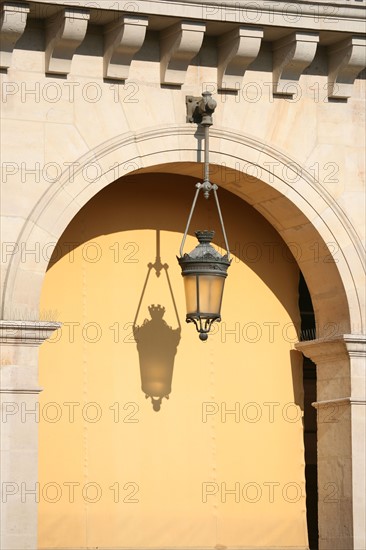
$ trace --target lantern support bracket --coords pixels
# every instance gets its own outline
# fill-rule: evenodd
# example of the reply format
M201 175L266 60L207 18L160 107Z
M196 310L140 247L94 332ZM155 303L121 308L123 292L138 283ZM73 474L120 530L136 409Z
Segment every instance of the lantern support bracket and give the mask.
M208 199L211 191L213 192L218 212L220 222L229 261L230 259L230 252L221 211L217 193L218 186L209 182L209 129L213 123L212 116L217 104L213 98L211 93L206 91L202 93L202 98L199 102L197 98L187 97L187 107L192 104L194 99L195 107L189 118L189 122L197 122L204 127L204 181L196 183L196 190L184 235L182 241L180 249L180 256L183 257L183 250L190 224L199 194L202 189L205 199Z

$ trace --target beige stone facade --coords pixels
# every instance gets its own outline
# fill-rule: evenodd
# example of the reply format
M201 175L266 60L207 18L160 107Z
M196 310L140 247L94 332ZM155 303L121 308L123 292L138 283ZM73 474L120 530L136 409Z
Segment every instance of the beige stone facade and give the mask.
M17 413L18 400L33 408L40 390L37 373L38 347L59 327L50 313L40 311L40 299L48 263L60 237L80 210L98 193L127 174L170 174L173 187L175 176L201 178L202 137L195 124L187 122L186 97L198 97L206 90L211 91L218 102L210 135L211 180L257 210L273 227L292 252L309 288L316 317L316 339L296 344L297 349L317 364L319 548L323 550L365 550L365 415L366 393L365 365L364 188L365 88L364 72L366 47L364 9L360 2L243 2L134 0L93 2L54 1L3 2L1 66L2 161L1 284L2 297L1 336L2 342L1 387L4 419L1 425L2 447L2 546L3 550L37 549L37 502L23 499L21 484L33 485L37 480L37 421L21 422ZM322 422L322 411L328 406L342 412L331 422ZM329 483L335 483L340 496L329 503Z

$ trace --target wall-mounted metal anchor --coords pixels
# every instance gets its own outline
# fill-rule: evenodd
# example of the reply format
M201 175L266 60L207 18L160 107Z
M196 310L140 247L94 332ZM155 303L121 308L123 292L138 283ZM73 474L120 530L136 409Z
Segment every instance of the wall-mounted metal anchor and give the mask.
M207 125L212 125L212 115L217 105L216 101L212 97L211 92L203 92L202 96L198 97L192 96L186 96L186 103L187 113L186 122Z

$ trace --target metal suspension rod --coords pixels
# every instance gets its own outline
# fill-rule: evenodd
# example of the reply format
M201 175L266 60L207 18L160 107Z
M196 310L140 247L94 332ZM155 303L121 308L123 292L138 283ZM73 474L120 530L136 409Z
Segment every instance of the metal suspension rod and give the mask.
M220 221L223 234L224 238L224 240L227 252L228 260L230 260L230 252L228 243L225 230L223 219L219 202L216 190L216 186L214 186L213 189L215 199L219 216Z
M193 201L190 213L188 218L187 225L185 231L180 248L180 255L182 258L183 254L183 250L188 231L191 220L194 210L197 200L201 188L201 184L198 183L196 186L197 188Z
M204 149L204 182L209 182L209 125L205 125L204 128L204 142L205 140Z

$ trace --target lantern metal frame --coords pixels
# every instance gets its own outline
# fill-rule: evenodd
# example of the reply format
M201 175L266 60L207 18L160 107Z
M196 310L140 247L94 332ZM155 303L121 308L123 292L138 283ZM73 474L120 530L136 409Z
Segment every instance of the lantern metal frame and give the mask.
M180 247L180 255L177 259L182 269L182 276L191 275L196 275L196 289L197 311L186 314L186 322L193 322L201 340L206 341L213 322L222 320L220 313L223 293L223 285L221 291L220 303L217 314L199 311L199 275L208 275L226 278L227 270L231 263L229 247L217 192L218 186L209 182L209 128L213 124L212 115L217 105L210 92L204 92L201 99L196 101L194 110L191 105L190 121L200 123L204 128L204 175L203 182L196 183L196 191ZM184 254L183 250L198 197L201 191L207 200L213 192L225 245L227 252L223 257L209 244L214 236L214 231L199 231L195 233L200 243L196 250L200 249L202 255ZM188 98L187 106L193 103L193 98Z

